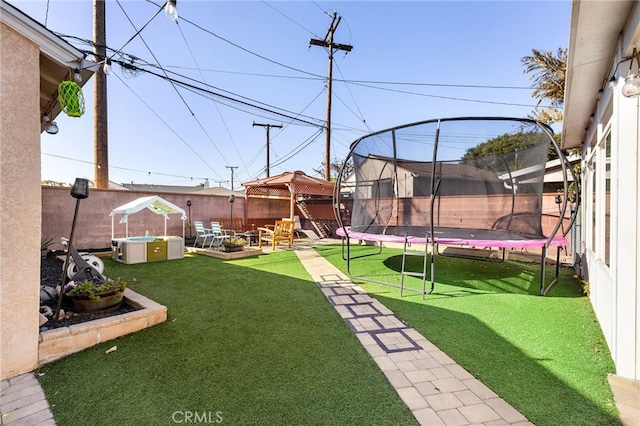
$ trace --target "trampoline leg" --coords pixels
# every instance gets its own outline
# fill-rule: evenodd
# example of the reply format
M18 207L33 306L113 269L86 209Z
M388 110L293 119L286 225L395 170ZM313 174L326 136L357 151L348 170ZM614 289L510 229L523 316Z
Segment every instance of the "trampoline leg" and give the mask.
M346 260L347 273L351 276L350 269L350 243L348 235L347 237L342 237L342 254L343 260ZM344 249L345 245L345 241L346 239L347 253L346 257L345 259Z
M540 291L540 295L542 296L546 295L549 290L558 282L559 278L560 255L561 247L557 247L556 260L555 275L553 280L545 287L546 263L546 254L547 248L543 246L542 252L541 265Z

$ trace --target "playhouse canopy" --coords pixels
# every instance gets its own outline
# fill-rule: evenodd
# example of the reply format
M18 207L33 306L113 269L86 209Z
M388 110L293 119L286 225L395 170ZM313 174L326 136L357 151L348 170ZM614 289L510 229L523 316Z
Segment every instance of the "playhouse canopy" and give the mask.
M128 215L139 212L146 208L154 213L165 216L165 236L166 234L166 223L169 214L181 214L181 218L183 221L183 229L184 227L184 222L187 218L185 210L158 196L148 196L139 198L114 209L111 211L110 216L112 216L112 239L113 237L113 217L117 214L122 214L123 216L118 223L128 223ZM127 227L126 233L128 238L128 225Z

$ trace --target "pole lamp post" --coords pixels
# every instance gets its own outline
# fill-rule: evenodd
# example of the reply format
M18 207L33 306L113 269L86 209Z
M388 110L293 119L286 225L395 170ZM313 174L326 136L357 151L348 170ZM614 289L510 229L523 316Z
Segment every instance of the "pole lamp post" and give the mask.
M233 229L233 204L235 200L235 194L234 196L233 194L229 196L230 210L230 228Z
M87 179L80 178L76 178L75 182L70 193L72 197L76 199L76 203L70 236L67 247L67 251L59 285L60 285L56 309L54 317L54 323L58 323L62 299L64 295L64 287L66 283L66 274L73 242L79 205L81 199L86 199L89 195L89 185Z
M191 213L190 209L192 204L191 200L187 200L186 205L187 203L188 211L189 229L189 236L191 239L192 235L192 230Z

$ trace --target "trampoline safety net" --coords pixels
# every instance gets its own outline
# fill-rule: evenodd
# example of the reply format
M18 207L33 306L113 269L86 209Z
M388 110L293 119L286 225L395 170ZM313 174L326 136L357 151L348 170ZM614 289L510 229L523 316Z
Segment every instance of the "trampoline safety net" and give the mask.
M543 183L546 163L550 156L562 156L553 138L553 132L546 126L532 120L508 118L451 118L426 121L396 127L365 136L355 141L339 177L337 188L342 187L340 197L353 197L353 205L350 217L350 229L355 232L401 236L408 235L422 237L500 240L544 239L541 222ZM341 227L343 218L337 217Z

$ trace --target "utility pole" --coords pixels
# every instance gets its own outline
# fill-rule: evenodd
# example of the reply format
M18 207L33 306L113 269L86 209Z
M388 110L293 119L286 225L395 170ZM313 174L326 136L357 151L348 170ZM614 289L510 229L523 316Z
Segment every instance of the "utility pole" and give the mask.
M236 169L239 167L237 166L225 166L226 168L231 169L231 182L230 180L231 185L231 189L233 192L234 188L234 169Z
M326 34L323 40L315 39L310 39L310 45L322 46L328 49L329 57L328 73L327 96L326 129L325 156L325 180L330 180L330 143L331 121L332 84L332 72L333 56L334 50L343 50L347 52L351 51L353 47L349 45L334 43L334 34L342 17L337 17L337 12L334 11L332 21Z
M107 97L107 76L103 71L99 71L94 74L94 188L108 189L109 175L108 146ZM107 54L106 47L105 0L93 0L94 16L94 54L96 62L106 61Z
M270 177L270 150L269 146L270 140L269 134L270 136L270 128L282 128L283 126L282 125L264 124L257 123L253 122L253 127L258 126L265 127L266 129L266 177Z

